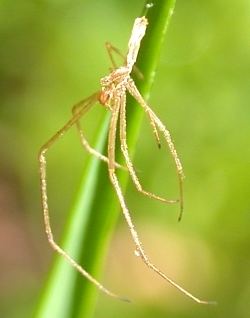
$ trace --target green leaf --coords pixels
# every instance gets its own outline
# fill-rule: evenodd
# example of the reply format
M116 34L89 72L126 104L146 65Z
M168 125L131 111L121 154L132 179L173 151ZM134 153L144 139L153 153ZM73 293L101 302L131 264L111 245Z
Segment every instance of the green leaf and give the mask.
M107 165L95 158L91 158L88 163L74 204L71 210L66 227L62 245L65 250L90 273L96 278L99 279L107 248L120 211L118 200L108 178ZM99 290L85 279L60 256L56 256L55 261L35 315L36 318L45 318L58 317L62 318L79 317L91 317L95 307L96 300ZM149 25L143 40L136 65L144 75L144 80L137 80L137 85L144 97L148 99L154 76L160 51L167 27L175 5L175 0L155 0L152 7L147 12L147 17L149 21ZM128 113L127 118L128 125L127 133L130 155L134 153L137 139L143 114L140 108L130 97L127 104ZM100 152L105 153L109 119L108 113L103 122L95 147ZM119 177L124 190L128 176L128 172L118 171ZM119 150L117 154L118 162L120 155Z

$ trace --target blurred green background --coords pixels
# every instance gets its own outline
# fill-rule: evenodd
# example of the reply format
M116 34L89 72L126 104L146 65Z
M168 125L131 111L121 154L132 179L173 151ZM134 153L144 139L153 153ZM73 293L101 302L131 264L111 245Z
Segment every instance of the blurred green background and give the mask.
M172 278L200 298L218 301L218 306L201 306L194 303L150 272L133 254L133 245L124 221L121 216L112 241L103 277L105 285L133 300L130 305L119 302L100 294L94 317L207 317L248 317L250 310L250 195L249 187L250 173L249 121L250 79L250 2L246 0L233 1L213 0L208 2L195 0L177 1L176 6L167 35L150 100L152 107L171 131L185 170L185 210L182 222L177 224L178 206L166 206L143 197L135 191L133 184L129 183L127 199L147 251L153 260ZM40 1L0 1L0 36L1 40L0 59L0 139L1 145L0 168L0 317L31 317L38 300L51 263L52 253L45 236L40 204L37 155L39 147L70 117L71 105L99 89L99 78L106 74L110 65L104 46L105 41L110 41L125 52L134 18L140 14L144 1L69 1L46 0ZM74 128L68 135L49 155L50 202L55 233L59 237L79 183L87 154L82 151ZM174 198L178 191L174 167L165 149L158 150L146 119L143 124L134 162L145 189ZM102 107L96 107L85 119L84 126L90 141L94 141L105 111Z

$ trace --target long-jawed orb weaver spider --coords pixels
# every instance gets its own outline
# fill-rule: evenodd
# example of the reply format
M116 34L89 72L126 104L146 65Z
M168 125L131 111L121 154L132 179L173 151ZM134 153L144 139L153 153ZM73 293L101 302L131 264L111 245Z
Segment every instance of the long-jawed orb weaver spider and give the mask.
M151 269L188 297L199 303L207 304L208 302L199 299L173 281L153 264L145 252L134 225L119 184L115 169L123 167L115 162L115 143L117 132L118 120L119 118L119 130L121 150L126 162L126 167L138 191L151 198L167 203L180 202L180 211L179 220L181 219L183 208L183 196L182 185L184 176L182 167L169 132L165 126L148 105L138 90L133 80L130 75L134 67L140 46L141 41L145 33L148 22L146 17L144 16L135 19L135 20L128 46L128 52L123 66L117 67L113 58L113 53L117 53L121 55L117 49L108 43L106 44L113 68L109 74L101 79L101 90L95 93L86 99L76 104L72 109L72 116L66 124L41 147L39 154L41 191L45 228L50 245L87 279L108 295L125 300L107 289L93 277L66 252L54 240L50 222L47 190L46 167L46 152L75 124L79 132L82 145L87 151L107 163L110 180L118 197L123 214L127 223L133 240L135 245L135 254L140 257L145 264ZM132 95L148 116L151 125L158 144L160 146L159 132L161 132L168 146L175 163L179 184L179 200L168 200L146 191L142 187L137 176L128 152L126 133L126 92ZM109 125L107 157L99 153L91 147L85 138L79 121L82 117L97 101L112 113Z

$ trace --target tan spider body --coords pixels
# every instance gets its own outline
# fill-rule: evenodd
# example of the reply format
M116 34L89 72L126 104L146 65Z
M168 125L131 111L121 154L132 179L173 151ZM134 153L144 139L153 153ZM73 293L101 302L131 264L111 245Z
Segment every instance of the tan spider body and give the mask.
M109 177L118 197L123 214L127 223L133 240L135 245L135 254L140 257L147 266L187 296L199 303L208 303L197 298L170 279L151 262L146 254L140 241L127 206L117 177L115 172L116 168L122 168L122 166L115 162L115 143L117 132L118 119L120 119L119 133L120 137L121 150L126 162L126 167L138 191L151 198L167 203L171 203L180 202L180 220L183 208L182 181L184 176L181 164L177 154L169 132L145 101L138 90L133 80L130 76L135 64L141 41L145 33L148 22L145 17L140 17L135 20L128 46L128 53L123 66L117 68L113 59L112 52L117 53L122 56L118 50L108 43L106 43L107 49L113 65L113 68L110 74L101 79L101 91L96 93L75 105L72 110L73 115L69 121L53 136L49 140L46 144L41 147L39 155L42 202L44 217L45 227L49 242L54 250L64 257L67 261L85 277L105 293L113 297L124 299L111 292L94 278L56 243L53 237L50 223L47 190L46 167L46 154L49 148L60 138L75 124L80 134L80 139L83 146L87 151L107 163L109 172ZM168 145L171 154L174 160L177 172L179 183L179 200L169 200L158 196L143 189L138 179L128 152L126 133L126 91L133 96L146 113L152 126L158 145L160 145L159 132L160 131ZM108 146L107 157L99 153L89 145L85 138L79 122L80 118L98 101L111 112L108 139Z

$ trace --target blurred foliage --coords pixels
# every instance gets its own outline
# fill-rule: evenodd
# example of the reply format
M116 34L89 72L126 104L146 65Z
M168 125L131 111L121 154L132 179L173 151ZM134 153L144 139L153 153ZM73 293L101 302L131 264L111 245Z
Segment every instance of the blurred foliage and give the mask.
M199 297L218 301L217 307L197 306L146 270L134 256L129 234L122 218L113 240L104 277L105 284L134 300L130 306L100 295L95 317L179 317L248 317L250 292L250 209L249 187L250 173L249 121L250 23L250 4L248 0L202 2L197 0L177 1L150 101L151 105L170 129L185 169L185 214L181 223L177 224L178 207L163 205L141 197L130 182L127 199L148 253L170 276ZM37 153L40 145L69 118L71 104L99 89L99 78L108 72L109 61L103 45L106 40L110 41L125 52L131 26L144 1L97 1L93 3L85 1L0 1L0 33L1 39L0 62L0 136L1 146L0 169L0 238L1 272L0 317L30 317L36 303L49 267L52 255L44 234L41 212L38 181ZM59 237L87 156L82 151L74 129L49 155L50 201L55 231ZM145 188L173 198L178 191L172 162L164 148L158 151L146 120L139 139L135 163ZM91 142L97 133L104 110L100 107L93 110L85 119L85 128Z

